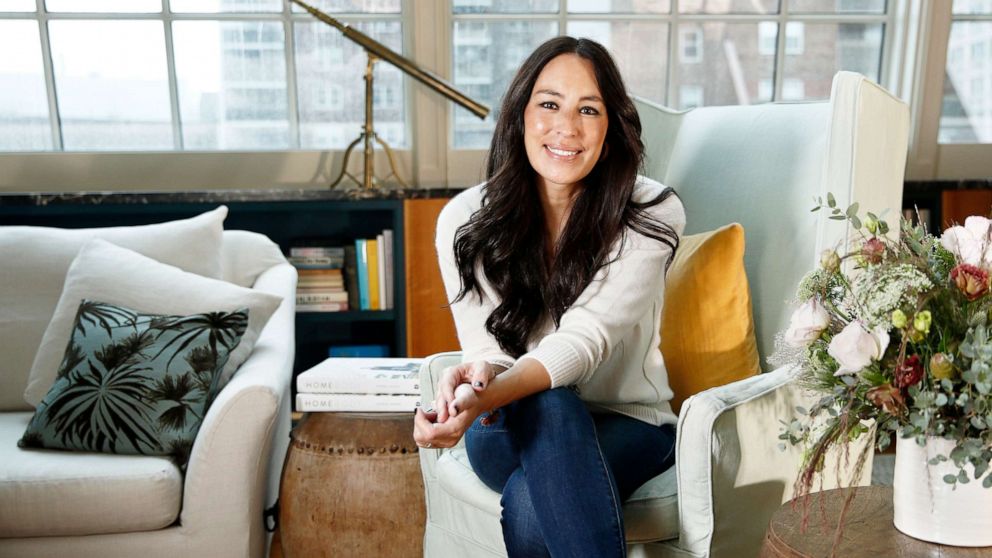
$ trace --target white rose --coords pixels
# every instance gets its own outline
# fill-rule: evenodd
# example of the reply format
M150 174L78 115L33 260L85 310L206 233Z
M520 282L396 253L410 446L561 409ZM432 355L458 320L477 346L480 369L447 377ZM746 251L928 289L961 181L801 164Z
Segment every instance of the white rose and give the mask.
M992 226L992 222L987 218L979 216L971 216L966 218L964 226L956 226L946 229L940 239L941 245L959 258L961 262L986 269L992 268L992 254L989 250L988 240Z
M880 360L890 341L888 333L883 327L878 327L869 333L860 322L853 321L832 339L828 347L828 354L834 358L840 366L835 375L837 376L859 372L869 365L872 360Z
M798 347L806 346L818 338L822 332L829 326L830 317L827 311L815 298L811 298L792 314L789 327L784 336L784 341L791 346Z

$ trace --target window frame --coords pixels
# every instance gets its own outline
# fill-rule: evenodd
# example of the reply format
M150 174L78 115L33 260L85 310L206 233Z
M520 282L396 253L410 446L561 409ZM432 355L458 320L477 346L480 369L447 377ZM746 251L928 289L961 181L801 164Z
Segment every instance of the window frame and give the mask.
M918 76L911 99L911 113L912 119L910 148L906 173L907 181L986 179L992 176L992 144L966 143L939 143L939 133L946 65L949 54L950 31L954 21L992 21L992 15L954 15L952 1L929 0L923 3L917 22L917 32L921 38L917 45L917 58L913 73ZM971 53L961 53L967 57Z
M907 0L886 0L886 11L880 14L864 13L790 13L787 2L782 2L777 14L679 14L679 0L671 0L670 12L665 14L635 14L567 13L567 0L560 0L559 12L543 14L451 14L450 0L430 3L438 21L443 21L446 29L450 34L455 19L459 20L555 19L559 20L559 32L565 27L568 20L617 21L638 20L666 21L669 26L668 35L667 96L664 105L676 107L680 90L673 61L678 60L681 35L678 24L685 21L706 22L735 22L754 23L773 20L777 25L773 101L782 100L783 91L786 41L785 27L790 20L806 23L849 23L883 24L883 33L879 80L882 85L893 91L901 76L892 63L896 53L902 49L903 35L897 31L890 39L889 33L898 29L900 9ZM455 187L470 186L484 181L485 150L448 148L446 177L449 184Z
M336 173L343 157L343 150L310 150L292 149L283 151L57 152L0 152L0 191L36 191L150 190L173 191L205 189L300 188L324 189ZM677 13L678 0L672 0L672 12L649 16L669 21L669 60L678 59L678 20L746 21L779 20L775 76L783 76L786 21L825 22L877 20L884 24L880 83L910 104L912 123L907 179L916 180L992 177L992 145L937 144L944 65L952 16L950 3L936 0L888 0L887 13L875 15L790 15L786 4L777 15L690 15ZM405 78L407 139L413 149L395 149L400 175L418 187L466 187L481 181L486 151L452 149L450 142L451 102ZM422 2L400 0L404 53L423 67L450 81L452 72L452 39L454 19L450 1ZM37 13L0 15L2 19L37 19L42 37L46 84L53 81L46 15L42 9ZM566 19L638 19L627 14L567 14L564 8L552 18ZM251 19L251 14L183 14L182 19L239 19ZM376 157L377 176L389 174L384 156ZM677 93L678 84L668 78L668 103ZM774 82L775 99L781 99L784 78ZM54 94L49 86L49 111L56 116ZM167 44L170 72L174 72L172 44ZM166 20L167 42L171 38L171 18ZM296 104L295 83L289 103ZM295 79L295 72L288 72L287 81ZM81 20L104 14L85 14ZM148 14L125 14L127 18ZM353 19L367 19L367 13ZM295 118L295 105L289 113ZM511 15L503 18L531 17ZM51 117L53 128L59 124Z

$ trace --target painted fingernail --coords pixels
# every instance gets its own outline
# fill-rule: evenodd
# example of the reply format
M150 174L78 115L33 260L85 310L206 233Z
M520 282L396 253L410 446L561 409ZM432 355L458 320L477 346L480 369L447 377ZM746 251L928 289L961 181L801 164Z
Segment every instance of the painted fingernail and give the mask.
M434 407L430 407L424 412L428 413L432 413L436 411L435 410Z

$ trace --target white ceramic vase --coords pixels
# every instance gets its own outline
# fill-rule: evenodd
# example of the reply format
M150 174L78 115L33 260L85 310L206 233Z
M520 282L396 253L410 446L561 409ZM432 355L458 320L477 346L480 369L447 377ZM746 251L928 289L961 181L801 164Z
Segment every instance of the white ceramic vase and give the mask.
M954 441L941 438L929 438L926 446L920 447L913 438L906 439L899 437L897 441L893 486L894 498L894 524L898 530L914 538L941 544L968 547L992 546L992 488L987 489L973 479L973 468L969 464L966 469L972 482L952 486L942 479L947 474L958 474L958 469L950 460L929 466L928 461L937 455L948 456L955 445Z

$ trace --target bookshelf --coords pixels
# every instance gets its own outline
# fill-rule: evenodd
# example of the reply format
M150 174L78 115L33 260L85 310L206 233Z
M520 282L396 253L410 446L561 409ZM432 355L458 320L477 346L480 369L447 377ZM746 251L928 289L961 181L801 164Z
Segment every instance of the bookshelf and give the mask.
M240 229L263 233L279 245L285 254L293 246L308 244L344 245L358 238L373 238L387 228L394 232L393 257L394 309L388 310L297 313L296 321L296 357L293 375L325 359L329 345L380 344L389 346L391 356L423 356L435 352L458 349L449 312L444 306L443 288L437 271L433 245L433 224L439 211L456 190L428 190L369 192L351 191L276 190L270 191L226 191L155 193L36 194L0 194L0 225L26 225L74 228L137 225L191 217L222 204L230 207L224 229ZM415 254L415 261L407 262L407 253ZM408 283L407 272L415 275Z

